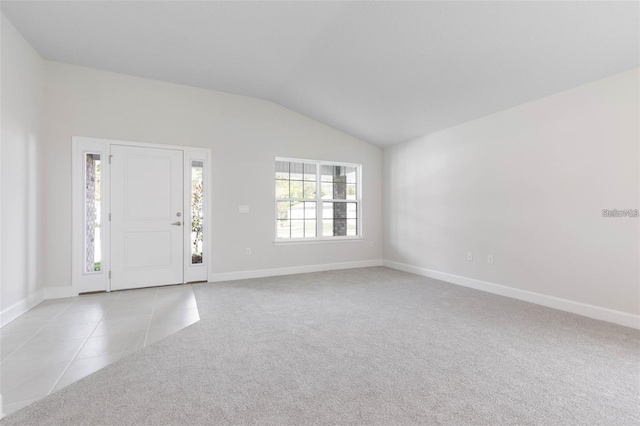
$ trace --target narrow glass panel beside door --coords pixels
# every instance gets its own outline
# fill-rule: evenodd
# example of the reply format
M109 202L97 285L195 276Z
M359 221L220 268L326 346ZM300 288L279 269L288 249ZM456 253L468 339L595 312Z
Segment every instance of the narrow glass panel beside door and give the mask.
M191 231L191 264L203 264L203 235L204 203L203 172L203 161L192 161L191 168Z
M87 153L85 156L85 179L84 186L85 190L84 205L84 243L84 273L93 273L101 271L101 163L100 154Z

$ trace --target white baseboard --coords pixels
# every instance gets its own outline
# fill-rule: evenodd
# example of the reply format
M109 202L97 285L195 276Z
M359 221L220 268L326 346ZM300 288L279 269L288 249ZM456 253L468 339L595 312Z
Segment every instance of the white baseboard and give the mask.
M48 300L51 299L56 299L72 297L78 296L79 293L71 286L61 286L59 287L45 287L44 292L44 298Z
M311 265L270 269L252 270L211 274L209 280L211 282L229 281L236 280L258 278L287 275L335 270L369 267L384 265L381 258L376 260L359 261L338 263Z
M384 266L395 269L475 289L556 309L637 329L640 329L640 316L574 301L546 295L461 276L391 261L384 260Z
M17 302L11 306L7 308L0 313L0 327L2 327L28 311L40 303L45 300L44 294L44 290L41 289L28 297L21 300Z

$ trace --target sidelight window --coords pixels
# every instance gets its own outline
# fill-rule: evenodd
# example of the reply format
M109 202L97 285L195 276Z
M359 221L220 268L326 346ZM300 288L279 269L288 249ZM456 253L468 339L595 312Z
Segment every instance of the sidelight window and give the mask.
M203 167L204 165L202 161L192 161L191 166L191 264L203 264L203 239L204 199L203 176Z
M101 158L100 154L86 153L85 158L84 201L85 210L84 225L84 245L85 249L84 262L84 273L101 272L101 248Z

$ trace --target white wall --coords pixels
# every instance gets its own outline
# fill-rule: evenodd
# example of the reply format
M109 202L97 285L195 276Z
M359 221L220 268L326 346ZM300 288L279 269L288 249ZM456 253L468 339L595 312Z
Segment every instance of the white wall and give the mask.
M354 138L273 103L256 99L46 61L45 103L43 129L47 179L45 186L44 263L48 286L68 286L71 282L71 137L82 136L211 148L213 156L213 251L210 255L214 274L343 262L377 260L382 258L381 235L381 149ZM276 156L355 162L363 164L364 226L362 242L274 246L274 161ZM250 214L238 214L239 204L250 205ZM245 256L246 247L252 248L252 256Z
M1 160L1 217L0 221L1 237L0 273L2 322L12 319L13 314L19 314L42 299L39 266L42 261L40 216L42 206L39 189L41 176L40 164L42 144L40 125L43 83L44 61L39 55L24 39L2 14L1 23Z
M636 69L386 149L383 162L384 256L387 260L560 298L635 315L640 314L639 239L639 218L601 218L601 209L638 209L640 188L639 169L640 114L639 101L639 73ZM473 262L466 261L467 250L475 253ZM495 264L487 264L487 254L495 255Z

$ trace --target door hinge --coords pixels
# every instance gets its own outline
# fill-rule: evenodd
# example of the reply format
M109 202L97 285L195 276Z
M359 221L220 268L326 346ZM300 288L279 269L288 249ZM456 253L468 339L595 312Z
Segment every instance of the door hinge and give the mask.
M112 160L113 155L109 155L109 158L108 161L110 165Z
M111 221L111 213L109 213L108 216L108 220Z
M110 280L111 278L111 271L109 271L108 276Z

